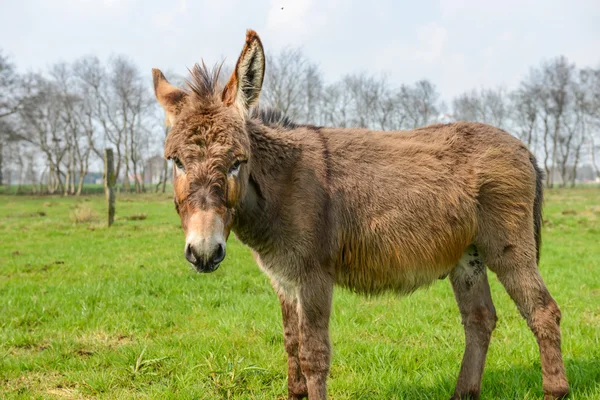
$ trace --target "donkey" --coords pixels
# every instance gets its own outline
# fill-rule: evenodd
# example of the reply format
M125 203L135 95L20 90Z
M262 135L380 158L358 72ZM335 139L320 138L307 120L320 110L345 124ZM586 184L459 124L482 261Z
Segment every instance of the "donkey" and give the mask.
M467 346L452 399L478 399L487 349L497 320L485 268L494 272L516 304L536 338L540 349L545 399L563 398L569 391L561 352L560 311L538 272L542 198L542 176L535 159L522 142L500 129L477 123L438 124L410 131L376 132L366 129L339 129L296 124L274 112L255 111L265 72L265 54L257 33L249 29L243 49L227 84L219 85L219 66L209 70L204 63L193 68L185 90L170 85L159 69L152 70L155 93L172 127L165 144L165 157L174 161L174 202L186 236L185 257L198 272L214 272L225 257L226 242L231 231L252 250L258 265L271 279L282 308L285 351L288 355L288 399L326 399L326 382L332 356L328 331L333 289L335 283L363 293L394 291L403 295L448 275L462 316Z

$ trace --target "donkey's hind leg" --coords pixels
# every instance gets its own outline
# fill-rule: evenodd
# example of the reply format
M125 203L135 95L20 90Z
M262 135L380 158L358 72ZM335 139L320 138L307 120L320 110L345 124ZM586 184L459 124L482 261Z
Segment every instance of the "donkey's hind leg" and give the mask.
M490 289L487 278L486 269L475 247L471 245L463 255L456 267L450 274L450 279L459 308L465 333L466 346L456 387L452 399L478 399L480 391L481 380L488 348L492 332L496 325L496 314L490 293Z
M520 246L505 246L502 256L494 257L492 253L484 258L490 269L494 271L523 316L536 338L540 351L544 393L547 400L563 398L567 396L569 389L562 357L560 323L561 313L555 301L550 294L538 271L535 253L531 251L521 251Z
M536 337L540 351L545 400L565 397L568 393L568 386L561 351L561 337L559 324L561 316L559 308L547 289L539 273L537 262L540 238L542 189L541 174L535 166L535 158L523 148L513 153L490 152L485 155L485 170L481 176L482 185L478 197L478 223L475 243L487 267L496 274Z

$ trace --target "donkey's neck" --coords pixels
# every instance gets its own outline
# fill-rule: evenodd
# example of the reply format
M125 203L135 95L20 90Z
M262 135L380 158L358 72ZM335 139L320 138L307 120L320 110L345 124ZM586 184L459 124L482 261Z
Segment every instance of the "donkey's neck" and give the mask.
M237 209L233 229L239 239L256 251L260 252L272 250L279 235L277 231L278 222L284 196L282 192L288 187L296 163L302 150L301 144L296 141L287 133L249 120L247 127L251 144L251 168L248 187L245 195Z

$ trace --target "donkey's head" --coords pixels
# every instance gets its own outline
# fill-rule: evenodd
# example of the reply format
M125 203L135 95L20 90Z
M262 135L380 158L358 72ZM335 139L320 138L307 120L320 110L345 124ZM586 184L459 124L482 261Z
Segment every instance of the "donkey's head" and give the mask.
M249 107L257 102L263 81L265 61L262 45L257 33L249 30L246 37L246 42L232 75L224 88L219 85L219 67L210 72L203 63L192 68L188 91L171 86L159 70L152 70L156 97L166 112L168 121L172 127L165 144L165 157L174 161L174 201L186 236L185 257L200 272L211 272L216 270L225 256L225 249L236 207L244 196L248 185L251 157L249 136L246 130L246 120Z

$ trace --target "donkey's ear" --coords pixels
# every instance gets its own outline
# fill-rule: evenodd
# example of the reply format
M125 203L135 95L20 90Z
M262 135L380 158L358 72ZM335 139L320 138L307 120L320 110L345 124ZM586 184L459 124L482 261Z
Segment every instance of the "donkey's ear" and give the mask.
M235 70L224 89L222 96L224 103L228 105L234 105L243 116L247 113L249 107L257 103L261 89L263 81L265 69L265 57L263 47L259 37L254 30L248 30L246 36L246 43L236 64Z
M181 107L187 95L186 92L170 84L160 70L152 68L153 82L155 94L158 101L165 110L167 115L167 120L171 126L173 124L175 119L181 110Z

